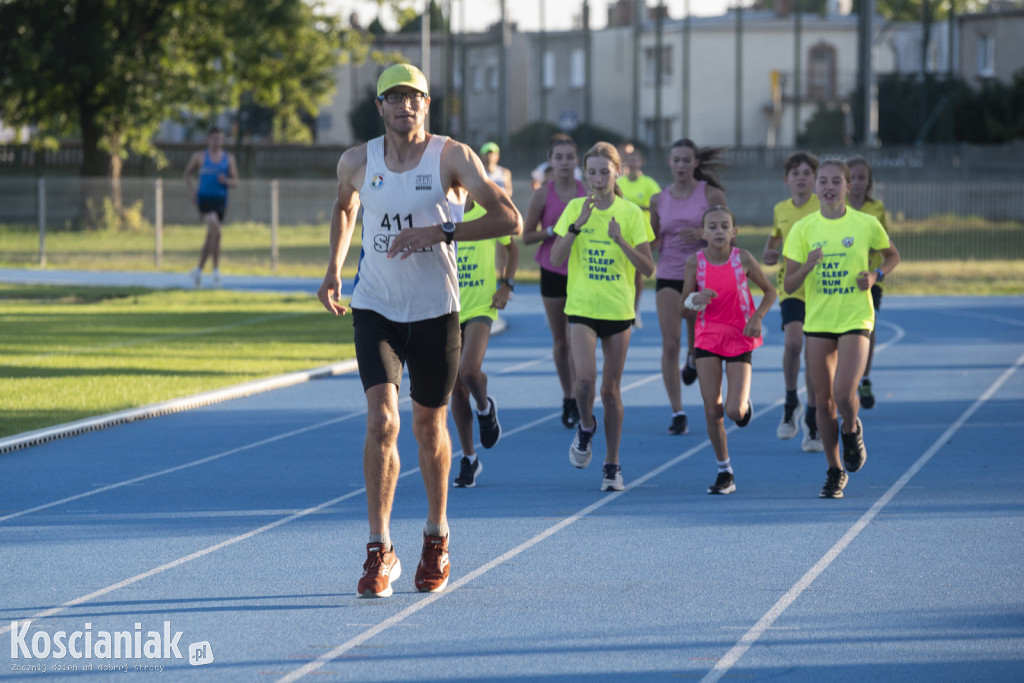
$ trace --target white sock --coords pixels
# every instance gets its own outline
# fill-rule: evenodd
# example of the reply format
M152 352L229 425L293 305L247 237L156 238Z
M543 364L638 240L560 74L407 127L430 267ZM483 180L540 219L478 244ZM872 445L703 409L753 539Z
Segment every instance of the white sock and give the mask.
M464 456L467 460L473 464L475 464L477 460L477 457L475 453L473 454L464 454Z
M681 410L681 411L673 413L673 416L684 416L686 415L685 410Z
M381 543L387 551L392 548L392 543L390 538L389 531L386 531L381 534L370 534L369 539L369 543Z
M717 462L718 468L719 473L725 472L729 473L733 473L733 470L731 466L731 462L728 458L724 461Z
M491 405L489 400L488 400L486 409L482 411L478 409L474 409L478 417L479 416L488 416L491 412Z
M439 525L432 524L428 522L424 528L424 533L429 536L442 537L447 537L449 534L449 528L446 520Z

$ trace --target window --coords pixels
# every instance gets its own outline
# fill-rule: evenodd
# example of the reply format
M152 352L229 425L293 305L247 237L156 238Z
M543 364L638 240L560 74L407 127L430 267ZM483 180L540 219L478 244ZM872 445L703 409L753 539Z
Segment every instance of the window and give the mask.
M834 47L825 43L819 43L810 49L808 64L808 98L817 101L827 101L834 100L836 96L836 51Z
M672 120L668 118L657 119L653 118L645 118L643 122L643 129L644 143L650 147L654 147L658 145L664 145L671 139L672 125ZM659 128L661 137L657 139Z
M990 78L995 76L995 40L993 36L980 34L976 43L976 58L977 74L979 77Z
M482 67L478 66L474 66L471 70L472 89L476 92L481 92L484 88L484 75Z
M487 71L487 82L489 90L496 91L499 89L499 70L497 66L494 62L489 62L486 67Z
M554 52L546 51L543 56L543 88L546 90L552 90L555 86L555 69L556 65Z
M582 49L574 49L571 55L570 84L572 88L583 88L586 84L586 68L585 51Z
M643 76L645 84L654 84L657 70L657 49L653 47L644 49L644 67ZM671 77L672 71L671 67L672 63L672 50L670 45L668 46L663 46L661 50L661 81L663 84Z

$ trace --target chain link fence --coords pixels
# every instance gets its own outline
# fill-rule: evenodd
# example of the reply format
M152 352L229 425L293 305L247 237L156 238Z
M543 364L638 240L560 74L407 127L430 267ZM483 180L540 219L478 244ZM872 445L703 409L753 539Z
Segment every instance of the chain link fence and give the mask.
M141 269L187 269L193 267L205 231L182 179L124 178L116 189L110 180L57 176L33 178L0 177L0 263L10 266L51 266ZM1024 260L1024 193L1019 183L990 181L878 182L873 194L887 205L889 230L905 261ZM243 180L230 191L222 244L225 264L235 272L271 272L290 273L319 271L326 262L330 213L336 193L336 181L328 179ZM789 195L778 174L770 178L727 180L727 198L741 226L770 226L773 205ZM524 213L530 197L529 181L523 177L515 183L514 199ZM349 261L358 257L358 234ZM522 266L532 268L532 260L525 258Z

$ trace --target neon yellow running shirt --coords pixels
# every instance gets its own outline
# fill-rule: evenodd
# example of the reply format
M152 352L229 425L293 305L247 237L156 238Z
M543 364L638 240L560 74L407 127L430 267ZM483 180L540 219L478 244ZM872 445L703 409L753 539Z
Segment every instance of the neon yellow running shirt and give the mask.
M778 203L774 206L774 219L770 237L782 237L784 247L787 237L793 226L802 218L820 210L819 198L815 195L811 195L810 199L798 208L791 198ZM780 264L777 274L777 286L778 298L780 302L789 298L804 299L804 287L799 288L792 294L786 294L783 284L785 273L785 261Z
M808 253L821 246L824 256L804 281L806 307L804 332L844 333L854 330L871 330L874 326L874 311L870 290L859 290L856 281L859 272L868 270L869 253L871 249L880 250L888 247L890 242L885 230L875 217L853 210L847 210L843 217L828 220L819 213L812 214L797 222L786 239L784 257L800 263L806 262Z
M594 209L587 223L575 239L568 260L568 280L565 313L601 320L631 320L635 318L634 301L635 294L634 283L636 269L619 246L608 237L608 226L613 216L619 224L623 239L633 247L651 241L652 235L640 208L627 200L616 197L608 210ZM562 236L567 234L569 225L577 222L586 198L577 198L570 201L555 227L555 234Z
M860 209L853 209L872 216L878 219L884 229L888 231L884 205L880 200L874 199L864 201ZM884 257L877 253L873 253L869 260L869 269L873 270L880 267ZM882 283L878 283L878 287L882 287ZM847 206L852 209L848 202Z
M497 288L497 277L495 267L495 253L497 244L507 245L511 244L511 235L498 238L457 243L456 256L460 300L461 304L460 317L460 325L472 319L485 316L495 320L499 312L492 305L492 299ZM465 213L463 221L474 220L486 214L486 210L476 203L473 208Z

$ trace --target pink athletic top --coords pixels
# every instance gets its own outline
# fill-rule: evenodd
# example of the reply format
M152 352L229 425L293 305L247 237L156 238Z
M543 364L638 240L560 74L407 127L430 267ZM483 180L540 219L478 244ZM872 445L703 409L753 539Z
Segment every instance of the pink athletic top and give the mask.
M703 312L698 313L695 334L695 347L725 357L737 356L753 350L762 345L762 337L752 338L744 336L743 329L755 310L754 304L740 256L740 249L734 247L727 262L721 265L708 263L703 250L697 253L697 272L696 276L698 289L710 288L717 293Z
M550 181L548 185L548 190L540 220L541 229L545 230L556 225L567 204L562 202L554 186L554 182ZM551 262L550 255L553 244L557 237L545 237L535 255L535 259L543 269L563 275L568 275L568 262L556 267ZM583 183L576 180L577 192L576 197L584 197L587 193Z
M707 241L684 242L680 235L683 228L701 228L701 220L704 214L710 207L706 197L706 181L699 181L696 188L687 199L678 199L673 197L670 188L666 188L658 196L657 209L660 229L659 240L659 257L656 278L683 281L685 265L690 256L707 246Z

